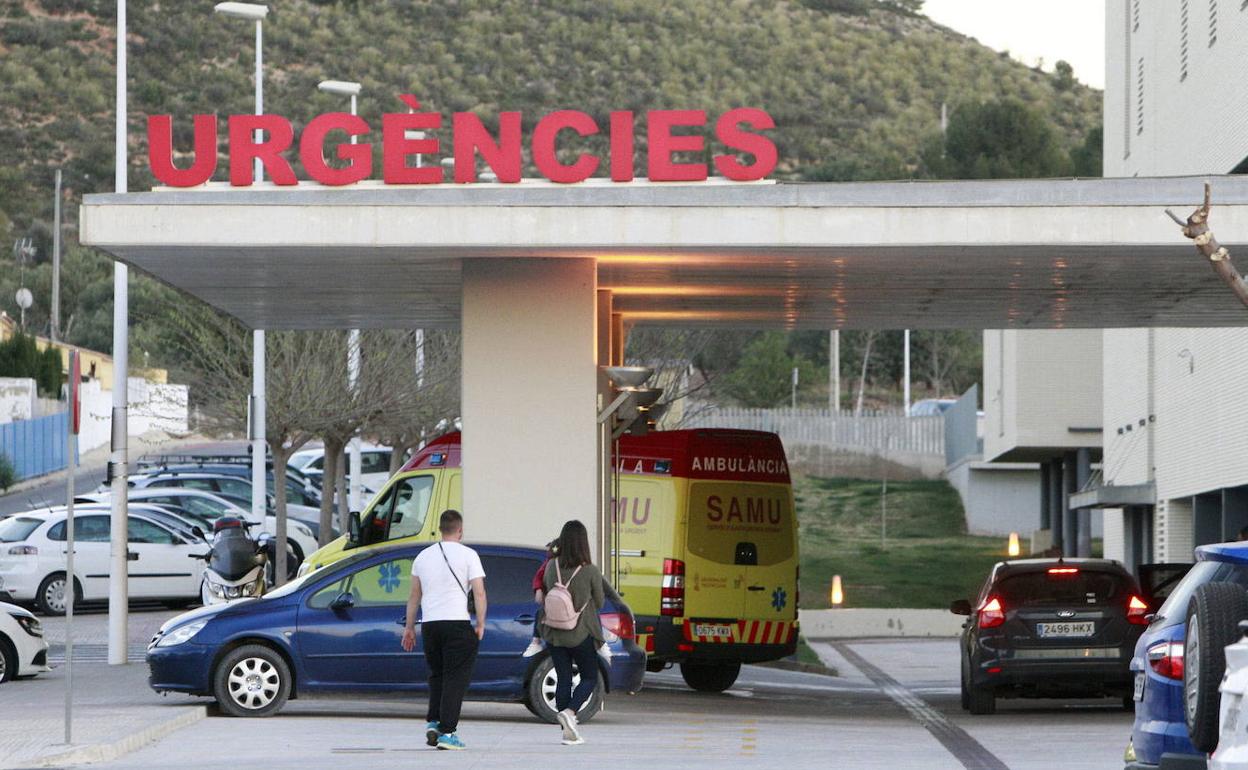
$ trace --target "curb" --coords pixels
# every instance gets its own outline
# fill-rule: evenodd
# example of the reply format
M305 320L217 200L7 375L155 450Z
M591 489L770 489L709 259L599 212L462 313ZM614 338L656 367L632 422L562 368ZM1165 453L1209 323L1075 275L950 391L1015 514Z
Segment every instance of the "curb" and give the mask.
M176 717L121 738L110 743L82 746L58 754L20 761L17 765L0 764L0 768L33 767L48 767L112 761L153 743L184 727L191 725L205 718L208 712L207 704L188 708L186 712Z

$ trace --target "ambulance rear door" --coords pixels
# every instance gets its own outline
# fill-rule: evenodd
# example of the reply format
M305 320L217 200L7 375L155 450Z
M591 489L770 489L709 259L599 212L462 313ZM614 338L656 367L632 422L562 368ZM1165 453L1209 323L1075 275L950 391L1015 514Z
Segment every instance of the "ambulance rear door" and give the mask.
M675 542L677 486L685 482L669 477L620 474L620 494L615 506L615 524L618 537L618 581L615 575L607 575L614 582L618 592L636 616L658 616L660 612L660 593L665 559L681 557L675 551Z

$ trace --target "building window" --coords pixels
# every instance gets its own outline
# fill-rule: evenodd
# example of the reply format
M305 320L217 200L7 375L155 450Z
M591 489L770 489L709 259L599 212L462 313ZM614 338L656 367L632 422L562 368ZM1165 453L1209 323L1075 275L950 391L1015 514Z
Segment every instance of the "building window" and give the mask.
M1180 82L1186 81L1188 75L1189 49L1189 0L1181 0L1180 9Z
M1138 12L1139 0L1125 0L1129 4L1124 7L1124 16L1126 27L1126 33L1124 37L1124 50L1123 61L1124 65L1123 80L1123 103L1122 107L1124 160L1129 159L1131 147L1131 93L1132 89L1131 74L1131 47L1133 27L1132 14L1132 2L1136 13L1136 25L1134 29L1138 29ZM1248 0L1243 1L1248 4Z
M1143 134L1144 128L1144 58L1142 57L1138 60L1137 73L1136 106L1137 124L1137 135Z
M1218 17L1217 0L1209 0L1209 38L1208 47L1213 47L1217 41L1217 27Z

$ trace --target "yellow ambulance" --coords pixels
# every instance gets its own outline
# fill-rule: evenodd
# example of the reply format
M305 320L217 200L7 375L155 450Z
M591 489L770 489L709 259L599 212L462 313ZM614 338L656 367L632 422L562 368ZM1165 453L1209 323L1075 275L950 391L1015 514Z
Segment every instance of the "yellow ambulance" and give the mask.
M797 524L787 460L777 435L721 428L654 432L622 438L615 460L619 487L613 508L618 557L605 571L635 615L638 645L647 651L651 671L679 663L684 680L696 690L723 691L735 682L742 663L771 661L794 654L797 640L798 572ZM317 569L357 549L406 539L437 540L437 512L463 506L459 433L452 433L435 440L417 453L372 500L349 533L307 557L304 569Z

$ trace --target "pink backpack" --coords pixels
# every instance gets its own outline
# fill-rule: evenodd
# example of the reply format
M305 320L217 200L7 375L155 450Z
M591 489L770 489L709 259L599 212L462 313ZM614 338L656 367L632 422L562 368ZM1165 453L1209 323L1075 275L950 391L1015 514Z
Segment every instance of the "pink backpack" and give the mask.
M556 582L546 594L543 604L545 624L551 628L563 630L571 630L575 628L585 607L576 611L571 593L564 582L559 568L558 559L553 559L556 570ZM570 583L580 571L579 565L567 582Z

